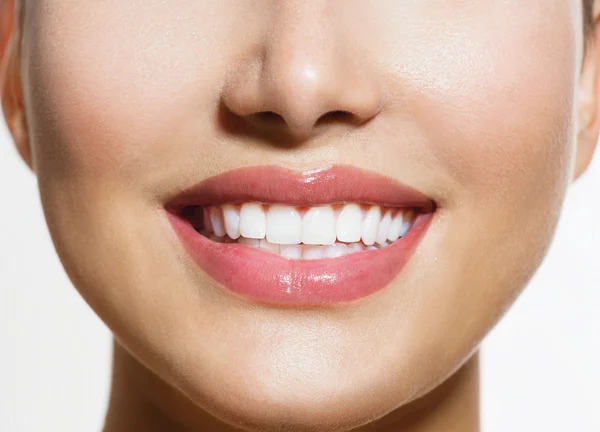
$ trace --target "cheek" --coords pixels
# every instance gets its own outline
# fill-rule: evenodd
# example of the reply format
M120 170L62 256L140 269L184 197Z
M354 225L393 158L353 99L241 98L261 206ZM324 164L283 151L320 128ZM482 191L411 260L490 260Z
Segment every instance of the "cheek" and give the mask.
M575 92L580 56L578 38L564 15L568 7L555 2L547 18L532 19L532 14L519 15L514 2L495 2L509 5L507 16L493 15L494 19L469 19L470 25L439 22L434 34L412 29L401 55L390 55L389 77L399 101L395 109L399 117L419 120L420 131L411 147L420 157L420 176L432 191L438 186L433 183L446 179L447 188L435 198L440 205L437 222L416 259L413 273L421 279L408 285L415 287L416 311L432 309L432 299L436 299L437 313L430 315L430 339L438 343L444 334L457 335L454 342L429 348L453 359L464 356L464 347L476 345L524 287L539 264L551 240L572 171ZM449 350L463 349L448 356ZM392 41L387 49L393 53Z
M428 110L436 119L437 142L446 144L435 147L433 152L439 161L465 189L464 199L512 201L516 204L552 198L557 193L562 196L569 179L573 149L573 132L574 72L569 66L575 63L574 59L557 56L555 60L524 51L510 57L504 55L488 59L495 66L484 75L474 71L468 86L452 92L435 94Z
M518 8L514 2L491 2L497 10L483 15L479 2L451 21L439 16L433 33L430 29L409 28L407 35L396 29L394 40L387 40L381 48L387 51L389 78L398 101L395 108L397 116L419 121L420 130L409 150L419 157L422 182L432 191L441 190L435 197L445 222L440 224L440 238L445 238L443 250L454 252L447 258L455 269L471 275L478 262L481 269L493 269L497 282L516 274L524 276L518 283L492 283L503 296L502 287L522 287L539 262L551 239L571 176L574 145L573 117L581 41L572 25L576 21L574 8L566 2L550 2L544 13L536 12L534 2L523 2ZM456 286L474 285L469 281L464 281ZM404 41L398 55L398 40Z
M578 50L580 39L576 38L568 20L558 18L567 7L555 7L548 11L550 16L545 18L524 14L523 22L518 18L496 20L496 25L487 21L462 27L463 32L441 31L444 36L443 43L439 40L426 48L433 51L429 58L436 62L414 62L415 69L410 70L411 76L421 76L414 104L420 116L429 122L427 145L438 166L442 166L462 188L460 199L449 205L462 205L469 201L494 207L493 201L519 206L529 203L557 202L556 198L562 198L570 176L573 147L573 118L575 86L580 54Z
M34 16L32 25L40 29L40 34L28 36L25 55L31 125L36 144L34 150L38 175L56 178L98 179L139 185L142 178L155 170L161 171L162 155L173 154L174 144L193 140L212 128L211 113L215 112L220 84L226 72L227 60L223 53L230 52L225 35L231 32L232 21L227 19L219 2L200 2L204 8L201 14L189 10L189 20L167 2L153 2L145 7L109 7L100 3L87 5L85 9L73 7L59 7L42 16ZM186 5L187 10L200 6Z

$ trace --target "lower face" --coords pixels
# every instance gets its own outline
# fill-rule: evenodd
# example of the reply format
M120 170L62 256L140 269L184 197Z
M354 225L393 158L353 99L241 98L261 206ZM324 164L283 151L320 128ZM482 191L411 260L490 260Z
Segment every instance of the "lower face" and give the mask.
M580 5L575 1L550 0L540 9L538 0L454 2L345 2L342 10L334 10L324 2L278 5L256 0L141 2L105 1L75 7L76 0L41 0L27 13L23 49L23 77L33 156L48 224L62 262L78 290L114 333L121 344L168 383L224 421L266 426L356 426L377 418L432 390L464 363L531 277L549 245L571 173L574 97L581 59ZM262 124L251 134L229 126L247 120L223 109L223 100L237 100L262 77L255 74L239 80L255 61L263 61L280 80L271 107L287 107L289 114L307 113L321 102L317 93L303 92L316 81L287 85L298 68L311 68L320 86L340 92L328 96L333 111L350 89L379 100L381 109L361 126L335 120L314 125L306 140L279 142Z

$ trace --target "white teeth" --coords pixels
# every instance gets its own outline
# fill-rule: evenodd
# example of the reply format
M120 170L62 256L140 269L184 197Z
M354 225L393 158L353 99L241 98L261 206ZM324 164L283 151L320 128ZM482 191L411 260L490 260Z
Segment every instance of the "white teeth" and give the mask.
M302 255L302 260L311 260L320 259L324 258L325 246L316 246L309 245L303 246Z
M387 239L392 242L397 240L401 235L402 228L403 224L403 214L400 210L394 218L393 218L388 232Z
M365 247L359 242L349 244L341 243L335 243L329 246L299 245L280 245L271 243L265 240L249 239L240 236L237 242L243 244L279 255L285 258L295 260L312 260L328 258L337 258L349 254L366 250L376 250L386 246L376 247L375 246ZM215 241L223 242L223 238L219 238L213 235L211 235Z
M327 246L325 247L324 258L334 258L346 255L349 253L349 249L347 244L342 243L334 243L333 245Z
M342 209L337 219L336 229L337 235L337 239L342 242L346 242L351 243L360 241L361 237L362 219L362 212L360 206L356 204L346 204Z
M229 237L233 239L236 239L240 237L240 210L239 206L233 205L223 205L223 215L226 232Z
M357 242L358 243L352 243L348 245L349 254L350 253L359 252L364 250L363 245L362 247L361 243Z
M264 239L261 239L259 248L276 254L279 254L280 250L280 246L277 244L271 243Z
M410 229L412 226L414 219L414 212L410 209L404 216L404 218L402 226L400 230L400 237L402 237L407 234Z
M302 219L299 212L293 207L277 205L272 205L267 212L266 217L266 237L269 242L284 245L294 245L302 242Z
M261 204L253 203L247 203L242 205L240 212L240 232L243 237L255 239L263 239L266 234L266 216Z
M391 211L387 211L384 216L379 225L378 233L376 237L375 242L380 245L384 245L386 243L389 230L392 220L391 215Z
M309 245L330 245L336 242L336 226L335 215L332 206L322 206L320 207L314 207L309 209L304 216L302 223L302 243Z
M210 207L210 219L213 231L217 237L223 237L226 233L223 218L220 207Z
M281 245L280 248L280 255L286 258L291 259L297 259L295 260L301 259L303 246L299 245Z
M362 224L362 240L365 245L370 246L374 244L377 236L381 217L381 208L378 206L373 206L369 208L366 214Z
M222 243L240 243L276 254L291 260L334 258L357 252L375 250L387 247L409 232L415 220L415 211L411 209L383 209L378 206L371 206L364 211L359 204L327 205L305 209L282 205L265 205L257 203L246 203L240 206L236 204L226 204L220 207L209 207L199 208L191 215L193 227L212 240Z

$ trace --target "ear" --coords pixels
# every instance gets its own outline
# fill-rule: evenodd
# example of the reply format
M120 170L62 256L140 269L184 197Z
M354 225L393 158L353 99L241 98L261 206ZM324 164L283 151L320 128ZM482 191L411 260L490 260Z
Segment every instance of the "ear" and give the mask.
M598 2L595 2L594 11L594 31L589 35L580 78L577 134L577 146L574 175L574 179L578 178L585 172L591 161L598 141L600 130L600 22Z
M1 64L0 75L0 87L2 102L2 107L7 126L12 136L20 155L27 165L32 169L32 161L24 110L23 96L20 77L19 34L16 0L0 0L0 60Z

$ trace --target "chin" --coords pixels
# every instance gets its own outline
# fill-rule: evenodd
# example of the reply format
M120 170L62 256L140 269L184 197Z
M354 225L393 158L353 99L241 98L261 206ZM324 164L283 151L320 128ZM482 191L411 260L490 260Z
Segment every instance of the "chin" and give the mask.
M459 368L472 351L463 351L458 361L445 363L436 351L429 354L440 358L440 362L420 362L424 355L417 344L407 340L402 351L397 345L391 345L377 354L377 346L366 344L355 337L356 331L345 333L327 331L327 324L314 321L315 325L326 329L311 336L305 325L295 324L298 330L289 330L295 323L279 324L276 329L288 343L267 338L256 337L256 328L249 329L245 338L229 340L225 335L222 347L206 346L191 342L185 345L201 347L176 360L171 359L162 378L181 391L193 406L226 424L250 431L280 430L285 431L348 431L373 422L393 412L395 417L412 410L412 402L429 393L441 384ZM336 341L331 340L327 335L333 333ZM181 354L183 348L170 354Z
M409 402L416 396L399 388L393 395L383 382L387 377L381 377L374 381L369 381L357 373L352 381L351 376L343 379L334 373L318 379L290 374L260 379L260 375L247 372L249 376L236 379L231 377L240 376L240 371L222 378L222 385L227 391L205 393L197 386L187 383L189 398L197 405L224 423L250 431L280 430L287 431L348 431L370 423Z

